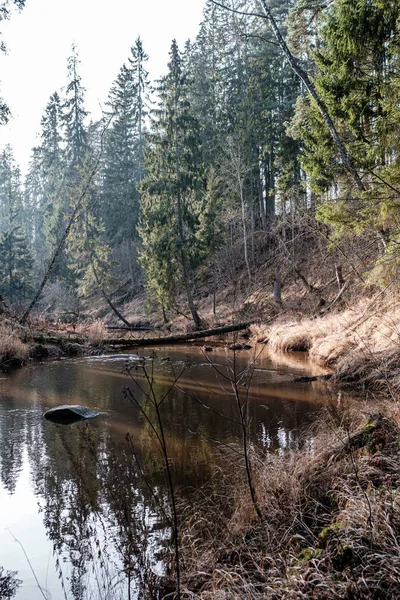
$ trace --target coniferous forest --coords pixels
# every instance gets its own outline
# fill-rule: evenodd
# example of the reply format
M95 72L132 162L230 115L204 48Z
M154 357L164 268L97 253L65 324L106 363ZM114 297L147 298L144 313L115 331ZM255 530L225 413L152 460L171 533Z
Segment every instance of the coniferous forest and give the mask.
M262 2L238 1L229 6L207 1L197 37L180 48L172 40L167 73L155 83L146 69L148 57L140 37L136 41L110 88L103 119L93 122L85 107L85 82L81 80L79 50L73 45L66 67L65 86L52 94L43 110L38 143L32 150L28 174L23 179L9 146L1 153L1 259L0 290L7 303L23 312L46 276L47 280L39 304L39 312L79 313L86 300L104 294L127 299L145 290L152 311L161 311L167 321L181 309L200 327L197 300L238 279L248 291L256 284L260 266L269 271L272 279L298 282L310 287L303 245L314 235L331 244L355 235L376 240L375 261L369 264L365 277L379 284L391 279L397 267L398 138L399 43L398 38L399 7L397 2Z
M100 120L89 113L78 45L72 44L65 68L65 83L47 99L26 173L22 173L10 144L0 150L0 368L8 372L0 381L0 494L13 495L26 464L56 561L55 568L65 599L290 600L394 600L400 591L400 408L400 0L206 0L196 37L181 45L171 39L166 71L158 80L152 76L145 38L137 37L110 86ZM98 420L84 426L44 423L44 412L67 404ZM0 599L18 594L17 566L4 564L0 553ZM25 0L0 0L0 22L12 18L12 8L24 9ZM11 117L6 98L0 98L0 126ZM96 592L87 583L88 573L97 569Z

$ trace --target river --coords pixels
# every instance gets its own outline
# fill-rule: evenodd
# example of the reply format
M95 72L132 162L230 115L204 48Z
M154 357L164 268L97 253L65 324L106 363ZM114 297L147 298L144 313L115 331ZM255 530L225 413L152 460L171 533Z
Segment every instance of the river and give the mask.
M294 383L294 377L322 373L304 355L295 353L279 357L270 355L266 347L237 352L215 347L209 354L196 346L141 350L140 354L119 354L33 363L0 378L0 566L15 571L22 582L15 597L19 600L58 599L111 599L140 597L140 580L147 573L163 574L163 551L168 546L169 530L156 507L154 497L164 506L168 505L164 465L154 437L156 414L151 399L163 400L160 409L173 481L182 497L213 479L220 452L238 447L241 431L238 421L238 405L231 382L236 380L240 403L246 404L246 421L252 441L264 452L289 452L313 443L312 434L303 434L327 402L336 401L327 383ZM59 425L45 420L42 413L59 404L80 404L101 412L95 419L70 425ZM147 380L154 380L151 389Z

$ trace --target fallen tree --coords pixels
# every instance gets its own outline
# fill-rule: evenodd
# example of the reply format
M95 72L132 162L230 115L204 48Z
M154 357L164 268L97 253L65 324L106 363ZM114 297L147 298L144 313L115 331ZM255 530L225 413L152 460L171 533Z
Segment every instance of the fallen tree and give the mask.
M186 341L191 341L238 331L246 329L252 322L247 322L234 325L229 325L206 330L168 336L149 338L133 338L109 339L105 338L102 343L109 346L124 346L135 347L154 346L170 344L177 344ZM32 337L34 342L45 344L61 344L64 342L81 344L89 342L87 338L79 337L51 336L40 335Z

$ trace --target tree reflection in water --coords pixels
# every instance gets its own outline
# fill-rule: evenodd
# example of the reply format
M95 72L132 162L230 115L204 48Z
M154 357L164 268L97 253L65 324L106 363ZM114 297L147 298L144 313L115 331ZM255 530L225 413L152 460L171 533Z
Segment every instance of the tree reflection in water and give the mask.
M51 458L47 458L40 483L45 525L58 557L68 555L70 565L68 569L68 587L74 599L81 600L88 594L88 588L97 587L98 598L134 598L141 590L141 597L150 592L155 579L152 569L157 561L155 553L156 542L152 536L152 527L159 522L153 508L151 495L140 480L141 475L136 467L128 443L116 443L109 435L86 425L70 428L58 427L54 437ZM59 575L67 588L62 561L57 557L56 565ZM168 539L167 531L163 531L164 524L160 522L161 538Z
M67 599L92 600L156 597L160 582L156 574L167 574L165 565L172 565L171 550L170 507L165 479L166 469L150 424L157 420L155 405L138 396L142 411L121 394L122 387L128 383L135 395L140 388L123 374L121 364L104 357L101 361L84 360L35 365L0 382L0 478L8 497L18 496L17 482L29 463L30 479L23 484L36 495L47 534L53 544L54 562ZM175 359L154 359L157 375L153 389L157 398L167 397L160 407L174 487L187 508L193 490L214 479L217 483L220 457L215 448L231 453L229 461L233 466L235 445L240 437L240 432L235 424L236 410L230 394L200 353L192 351L190 369L180 352L169 349L161 351ZM298 432L320 409L321 389L303 385L293 386L291 374L266 361L256 373L249 392L248 420L251 439L267 450L282 452L302 447ZM102 412L98 420L65 426L47 422L41 417L48 407L66 403L85 404ZM186 368L178 386L167 396L176 372L183 364ZM221 352L213 357L223 367L227 358ZM242 461L238 455L236 472L242 473ZM20 565L13 563L5 568L20 569ZM243 369L250 360L243 355Z

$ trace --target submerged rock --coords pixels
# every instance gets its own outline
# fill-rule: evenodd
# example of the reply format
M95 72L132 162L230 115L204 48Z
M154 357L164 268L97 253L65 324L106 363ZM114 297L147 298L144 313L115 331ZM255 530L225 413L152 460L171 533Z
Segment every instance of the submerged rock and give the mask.
M231 344L228 348L235 351L238 350L247 350L252 349L252 346L248 344L244 343L234 343L236 344Z
M60 405L62 406L55 407L47 411L44 415L46 419L57 423L68 424L82 420L93 418L99 415L99 413L88 408L83 406L77 405Z

